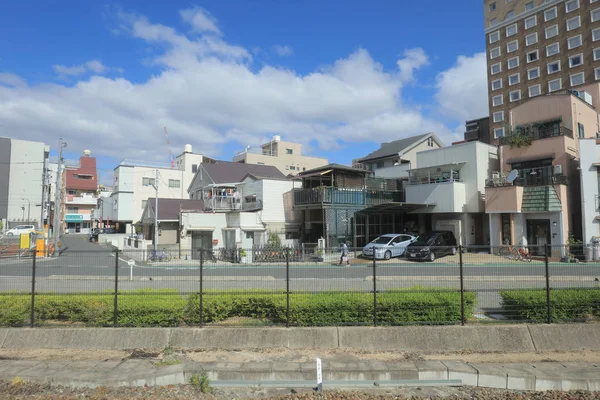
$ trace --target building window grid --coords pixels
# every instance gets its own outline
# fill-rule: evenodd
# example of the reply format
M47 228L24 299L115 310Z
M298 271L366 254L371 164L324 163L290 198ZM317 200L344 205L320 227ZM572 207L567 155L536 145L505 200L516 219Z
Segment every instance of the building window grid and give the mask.
M533 16L526 18L524 22L525 29L529 29L537 25L537 19L536 15L533 15Z
M491 68L491 74L494 75L500 73L502 70L501 63L495 63L497 64L493 64L490 68Z
M515 51L518 50L518 41L516 40L512 41L507 43L507 53L510 53Z
M546 46L546 56L549 57L558 54L560 51L560 44L557 42Z
M571 68L579 66L583 64L583 54L581 53L579 54L573 55L569 57L569 67Z
M512 86L520 83L520 74L518 73L511 75L508 78L509 86Z
M559 35L559 29L558 24L556 24L551 26L550 26L545 29L545 38L548 39L555 37Z
M497 90L502 89L502 79L498 79L493 81L492 80L491 86L492 90Z
M535 97L541 95L541 85L539 84L528 87L528 91L529 97Z
M492 105L494 106L498 106L503 105L503 96L501 95L497 95L492 97Z
M526 46L529 46L537 43L538 41L538 36L537 32L534 32L534 33L527 35L525 39Z
M550 74L556 73L561 71L561 69L560 60L558 60L547 64L547 73Z
M517 90L509 92L509 101L512 102L513 102L521 100L521 90Z
M593 41L596 41L600 40L600 28L595 28L597 29L592 30L592 37Z
M548 91L551 92L552 92L563 89L562 88L562 82L561 78L557 78L559 79L552 80L548 82Z
M504 111L493 112L493 122L495 123L504 121Z
M496 139L504 136L504 127L500 127L502 128L495 128L494 131L494 138Z
M507 63L508 69L513 69L518 67L519 65L519 58L518 56L510 59L508 59Z
M509 37L514 35L517 34L518 30L517 24L515 22L514 24L507 26L505 30L506 34L506 37Z
M590 11L590 14L591 22L595 22L599 20L600 20L600 8L596 8L596 9Z
M595 80L600 80L600 67L594 69Z
M565 3L565 12L568 13L573 11L579 8L579 0L570 0Z
M570 86L578 86L584 84L585 82L584 72L578 72L580 73L571 74L570 77Z
M557 11L556 7L552 7L554 8L549 9L544 12L544 21L546 22L556 18L557 16Z
M527 59L527 63L534 62L539 60L539 52L537 49L528 53L526 59Z
M497 47L490 49L490 53L489 55L490 59L494 59L500 57L501 55L501 49L500 47Z
M580 16L576 16L576 17L571 18L566 21L566 30L569 31L579 28L581 25L581 20Z
M537 67L528 70L528 80L539 78L540 74L540 69L541 68Z
M500 40L500 31L496 31L489 34L489 43L491 44L496 42Z
M593 60L596 61L600 60L600 48L597 48L593 49Z
M576 48L582 45L582 35L581 34L568 38L568 50Z

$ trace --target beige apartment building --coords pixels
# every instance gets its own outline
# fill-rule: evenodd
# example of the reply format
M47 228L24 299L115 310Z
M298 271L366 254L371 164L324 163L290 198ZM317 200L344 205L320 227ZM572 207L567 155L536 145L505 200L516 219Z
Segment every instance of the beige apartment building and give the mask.
M498 138L511 135L509 128L515 126L515 121L511 121L511 110L526 100L542 95L582 86L600 80L600 0L484 0L485 25L490 119L492 142L498 143Z
M307 156L302 155L302 145L297 143L282 141L280 136L276 135L271 141L261 145L261 149L252 149L248 148L244 151L237 154L232 161L237 162L251 164L276 166L284 175L296 175L301 172L324 166L328 164L328 159L324 158Z

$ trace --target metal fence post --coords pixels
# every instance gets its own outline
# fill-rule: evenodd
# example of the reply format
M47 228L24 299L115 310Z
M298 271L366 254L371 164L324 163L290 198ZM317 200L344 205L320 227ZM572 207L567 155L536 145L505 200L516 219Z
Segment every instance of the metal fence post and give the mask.
M32 278L31 299L31 303L30 322L30 326L32 329L35 325L35 294L36 272L36 251L33 252L32 265Z
M459 245L459 263L460 283L460 287L461 309L461 325L465 325L465 313L464 290L464 281L463 258L463 249L462 245Z
M549 263L549 259L548 255L549 251L549 244L545 244L544 248L545 254L545 267L546 289L546 295L547 317L547 323L550 324L551 322L551 313L550 290L550 280Z
M376 267L376 261L375 254L373 254L373 319L374 325L376 328L377 324L377 288Z
M290 315L289 317L290 310L290 287L289 289L290 284L289 255L289 249L287 249L286 252L286 327L290 327L289 326Z
M114 327L117 327L118 323L118 289L119 271L118 273L119 265L119 251L117 248L115 251L115 280L114 301L113 324Z
M200 323L200 327L204 326L203 325L203 273L204 255L204 251L202 248L200 251L200 270L199 301L199 305Z

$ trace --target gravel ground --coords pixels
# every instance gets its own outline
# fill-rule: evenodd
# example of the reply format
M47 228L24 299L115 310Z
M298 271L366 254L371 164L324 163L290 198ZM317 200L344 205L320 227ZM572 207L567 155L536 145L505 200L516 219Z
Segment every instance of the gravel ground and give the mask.
M470 387L410 388L384 389L377 391L344 391L338 390L319 393L308 390L296 392L288 390L268 390L256 388L234 390L218 389L211 393L201 393L197 387L190 385L177 385L161 387L146 387L136 388L126 387L112 388L102 387L94 389L74 389L56 386L32 384L20 381L0 382L0 397L4 400L30 399L47 400L69 400L82 399L105 400L143 399L164 400L212 399L225 400L245 399L282 400L340 400L429 399L470 399L491 400L534 399L538 400L587 399L600 400L600 392L573 391L567 392L550 391L546 392L522 392Z

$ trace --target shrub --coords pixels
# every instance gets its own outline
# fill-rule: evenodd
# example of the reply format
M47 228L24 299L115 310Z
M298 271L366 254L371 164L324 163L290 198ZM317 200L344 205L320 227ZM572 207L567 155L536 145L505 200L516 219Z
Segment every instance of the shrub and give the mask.
M555 289L550 291L550 314L552 322L558 322L580 320L600 317L600 290L596 289ZM510 313L511 319L524 320L536 322L543 322L547 320L547 303L545 290L523 290L519 291L511 290L501 291L503 309Z

